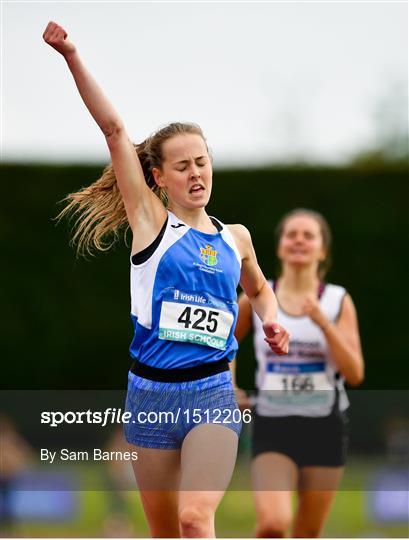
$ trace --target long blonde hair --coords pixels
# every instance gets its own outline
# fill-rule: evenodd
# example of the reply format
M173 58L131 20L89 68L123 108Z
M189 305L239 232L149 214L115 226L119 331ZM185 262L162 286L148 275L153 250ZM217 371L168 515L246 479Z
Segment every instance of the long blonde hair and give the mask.
M66 216L73 222L71 243L77 246L77 254L85 256L94 254L94 251L108 251L122 234L125 240L129 225L122 196L119 190L113 166L109 164L103 171L102 176L90 185L68 195L63 201L67 203L65 207L55 218L59 221ZM146 183L161 200L166 208L167 200L166 192L157 185L152 174L152 168L161 168L163 161L163 143L174 136L185 134L198 134L206 142L203 132L197 124L191 123L172 123L160 129L143 142L134 146L142 167Z

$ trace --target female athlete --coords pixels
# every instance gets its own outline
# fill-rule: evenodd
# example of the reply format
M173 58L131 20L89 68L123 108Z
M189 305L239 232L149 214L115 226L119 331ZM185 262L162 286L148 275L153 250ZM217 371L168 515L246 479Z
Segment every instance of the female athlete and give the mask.
M79 217L74 236L80 251L108 248L107 235L112 232L115 240L121 225L129 225L132 232L131 281L131 314L135 332L130 349L133 362L129 375L126 408L133 420L124 426L126 439L137 448L138 458L133 465L145 512L152 535L156 537L214 537L214 513L229 482L234 466L241 423L237 410L228 363L235 355L237 344L233 334L237 316L236 287L240 282L261 322L269 346L280 356L288 351L288 333L276 321L276 300L257 263L249 232L241 225L225 225L205 212L212 188L212 163L202 131L197 125L176 123L166 126L137 146L130 142L122 121L81 61L76 49L61 26L50 21L43 35L45 41L64 57L86 106L105 136L112 163L97 182L68 197L69 203L62 214L73 212Z
M277 255L282 267L278 280L269 282L278 299L278 322L287 328L291 336L288 356L283 361L265 343L262 330L254 313L251 300L243 293L239 299L239 314L236 330L236 339L241 340L252 328L256 358L258 362L256 412L253 420L252 473L257 520L257 537L284 537L292 524L292 537L316 537L320 535L344 467L347 442L347 422L346 411L348 404L343 381L355 386L362 381L364 369L356 313L351 297L343 287L322 282L329 264L331 235L328 224L320 214L311 210L297 209L284 216L277 228ZM292 493L298 490L298 505L293 517Z

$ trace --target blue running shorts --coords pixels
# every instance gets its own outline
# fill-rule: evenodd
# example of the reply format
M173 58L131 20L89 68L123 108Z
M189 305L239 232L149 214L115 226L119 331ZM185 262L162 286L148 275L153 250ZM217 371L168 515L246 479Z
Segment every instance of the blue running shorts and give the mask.
M135 374L130 371L128 375L128 388L126 400L125 411L133 415L124 426L125 439L130 443L142 447L164 449L180 449L187 434L196 426L210 423L220 425L232 429L239 437L241 429L241 413L237 405L233 389L230 369L198 380L181 382L161 382L147 379Z

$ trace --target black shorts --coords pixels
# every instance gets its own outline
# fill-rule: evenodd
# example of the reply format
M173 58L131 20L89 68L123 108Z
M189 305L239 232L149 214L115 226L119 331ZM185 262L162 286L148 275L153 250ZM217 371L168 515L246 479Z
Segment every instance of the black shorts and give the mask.
M264 452L275 452L283 454L293 460L298 467L311 466L318 466L339 467L345 465L348 446L348 418L345 412L335 411L328 416L315 418L299 416L274 417L260 416L254 412L253 419L252 453L253 458Z

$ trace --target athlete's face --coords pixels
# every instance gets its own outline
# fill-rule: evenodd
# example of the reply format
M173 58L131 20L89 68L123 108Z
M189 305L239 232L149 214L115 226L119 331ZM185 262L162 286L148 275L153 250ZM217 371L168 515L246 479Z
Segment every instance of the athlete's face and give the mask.
M162 147L163 161L161 169L153 169L153 174L158 185L166 190L171 206L177 205L186 208L200 208L206 206L210 197L212 186L212 166L205 142L200 135L192 134L181 134L173 137L165 142Z
M297 266L307 266L312 265L318 267L319 262L325 259L325 251L323 245L323 239L319 223L313 218L307 215L300 214L287 219L284 225L283 230L278 247L278 256L282 263Z

